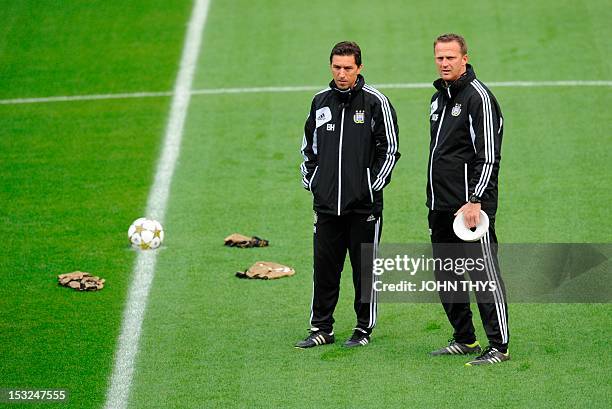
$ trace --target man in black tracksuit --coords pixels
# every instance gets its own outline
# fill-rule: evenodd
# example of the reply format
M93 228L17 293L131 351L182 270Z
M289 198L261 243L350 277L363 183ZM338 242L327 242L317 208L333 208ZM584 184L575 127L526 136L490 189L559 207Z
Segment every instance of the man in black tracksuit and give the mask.
M328 87L314 96L305 126L301 152L305 161L301 165L303 187L312 192L315 215L314 232L314 263L313 294L310 319L310 333L306 339L295 344L299 348L307 348L334 342L333 325L333 313L338 300L341 274L347 251L352 265L355 294L354 305L357 321L353 334L343 345L350 347L367 345L376 322L376 294L372 292L371 273L373 254L361 256L361 243L374 244L374 252L381 235L383 200L383 188L389 183L392 171L400 155L398 148L398 129L395 111L388 99L377 90L367 85L360 73L362 67L360 46L351 42L340 42L331 51L330 62L333 79ZM362 291L370 291L363 296L371 302L362 303Z
M470 271L471 281L495 282L495 289L476 293L479 310L485 331L489 340L489 347L482 351L476 339L468 293L464 291L440 291L440 297L448 318L454 329L454 334L448 346L432 352L432 355L444 355L481 353L479 357L466 364L473 365L498 363L509 359L508 344L507 304L496 252L495 218L498 198L498 178L503 130L503 117L496 98L476 77L473 68L467 62L467 48L464 38L455 34L446 34L437 38L434 44L435 61L441 78L434 82L437 92L432 96L430 115L431 137L428 170L427 200L429 225L435 258L480 258L484 260L484 269ZM490 222L488 231L478 243L465 243L455 235L452 227L455 215L463 213L467 227L474 228L479 222L481 209L487 214ZM436 270L435 275L439 282L461 280L455 273Z

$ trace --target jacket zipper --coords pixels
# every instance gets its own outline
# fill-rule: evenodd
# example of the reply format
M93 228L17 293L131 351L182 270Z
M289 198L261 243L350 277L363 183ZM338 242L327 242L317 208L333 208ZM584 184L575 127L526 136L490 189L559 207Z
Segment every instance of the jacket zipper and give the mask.
M342 178L341 180L342 160L342 152L343 132L344 118L345 108L343 108L341 113L340 136L339 143L338 166L338 194L337 211L337 215L340 216L341 210L341 184Z
M318 169L318 165L317 165L310 180L308 185L309 191L313 192L312 191L312 184Z
M433 163L435 151L436 148L438 143L438 139L445 114L446 104L445 104L442 112L440 121L438 129L436 134L436 138L435 142L434 147L432 150L430 161L429 177L430 181L430 186L432 198L431 203L431 210L434 210L434 203L435 199L433 185L433 178L432 173Z
M373 204L373 195L371 183L370 168L366 168L367 174L367 179L368 185L371 201Z

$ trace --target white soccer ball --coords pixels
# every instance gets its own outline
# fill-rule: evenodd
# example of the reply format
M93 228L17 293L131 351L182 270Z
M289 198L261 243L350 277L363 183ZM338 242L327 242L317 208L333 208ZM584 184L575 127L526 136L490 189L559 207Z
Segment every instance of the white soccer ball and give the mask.
M135 220L128 229L128 237L130 242L133 247L143 250L156 249L162 244L164 237L164 233L162 225L158 221L142 217Z

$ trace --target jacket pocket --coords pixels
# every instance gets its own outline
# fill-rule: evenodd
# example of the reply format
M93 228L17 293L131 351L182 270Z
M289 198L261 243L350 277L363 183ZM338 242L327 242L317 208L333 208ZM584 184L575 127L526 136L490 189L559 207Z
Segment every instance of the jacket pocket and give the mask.
M372 203L374 202L373 193L372 187L371 180L370 168L366 168L367 180L368 187L369 191L370 199Z
M308 187L309 191L313 192L313 183L317 174L318 168L320 167L316 166L312 176L309 182Z

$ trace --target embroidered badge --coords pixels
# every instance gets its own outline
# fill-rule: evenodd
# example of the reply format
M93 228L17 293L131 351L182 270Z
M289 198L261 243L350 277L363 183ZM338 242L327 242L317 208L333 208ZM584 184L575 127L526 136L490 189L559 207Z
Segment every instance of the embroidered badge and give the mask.
M357 110L354 115L353 118L354 122L359 124L363 124L365 121L365 111L361 110Z
M457 103L456 103L451 112L451 115L457 117L461 112L461 104Z

